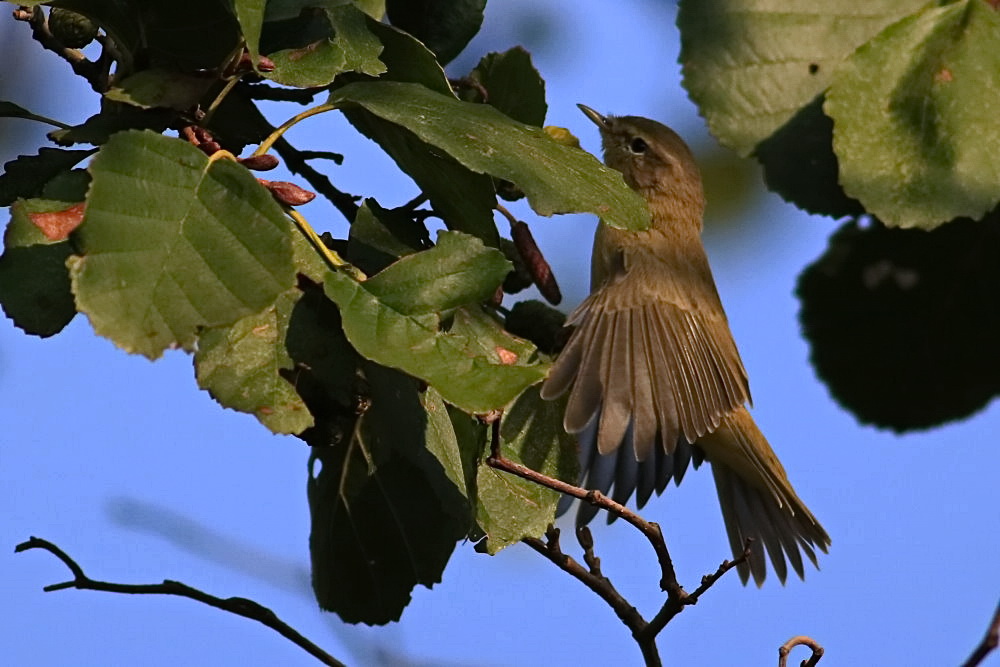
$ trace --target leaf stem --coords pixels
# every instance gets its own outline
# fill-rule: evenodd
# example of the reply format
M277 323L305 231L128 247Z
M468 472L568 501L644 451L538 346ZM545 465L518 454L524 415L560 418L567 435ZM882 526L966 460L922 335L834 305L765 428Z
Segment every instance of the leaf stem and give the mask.
M209 106L205 113L205 115L201 122L202 126L207 126L218 107L229 93L230 93L240 80L240 75L235 75L227 81L222 90L218 93Z
M315 115L336 109L336 105L325 103L306 110L294 116L277 127L258 147L253 154L255 156L267 153L276 141L281 138L284 133L292 127L305 119Z
M309 240L325 260L333 269L343 271L359 282L367 279L366 275L359 269L345 260L341 256L326 245L312 227L303 215L296 210L289 207L285 211L295 223L297 227Z

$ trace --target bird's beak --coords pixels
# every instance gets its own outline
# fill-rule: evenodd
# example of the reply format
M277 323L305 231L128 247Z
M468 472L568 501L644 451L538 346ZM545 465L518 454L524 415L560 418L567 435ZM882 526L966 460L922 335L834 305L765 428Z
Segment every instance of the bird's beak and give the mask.
M583 104L576 104L584 114L602 130L609 131L611 128L609 119L605 116L599 113L593 109Z

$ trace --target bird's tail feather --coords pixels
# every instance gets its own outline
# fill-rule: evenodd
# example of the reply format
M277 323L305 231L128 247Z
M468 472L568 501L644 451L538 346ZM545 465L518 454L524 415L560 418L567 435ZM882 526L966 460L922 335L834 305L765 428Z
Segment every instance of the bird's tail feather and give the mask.
M829 536L794 491L783 468L767 441L744 408L724 417L719 429L698 441L711 464L729 540L734 555L742 555L747 538L752 538L750 561L738 568L741 579L745 584L751 575L758 586L762 585L766 575L765 550L780 581L786 581L789 563L800 578L804 577L803 554L817 566L816 549L826 552L830 542Z

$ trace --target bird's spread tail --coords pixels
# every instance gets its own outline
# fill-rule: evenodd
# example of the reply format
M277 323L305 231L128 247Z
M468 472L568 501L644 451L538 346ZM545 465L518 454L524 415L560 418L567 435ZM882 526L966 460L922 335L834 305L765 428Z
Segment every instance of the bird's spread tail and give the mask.
M752 538L750 563L741 565L738 570L742 581L746 584L751 574L759 587L763 583L766 573L765 550L780 581L786 581L789 563L801 579L804 575L803 554L816 565L816 549L826 552L830 542L829 536L795 492L779 460L747 411L742 408L724 417L718 429L698 441L712 467L727 533L734 555L742 554L747 539Z

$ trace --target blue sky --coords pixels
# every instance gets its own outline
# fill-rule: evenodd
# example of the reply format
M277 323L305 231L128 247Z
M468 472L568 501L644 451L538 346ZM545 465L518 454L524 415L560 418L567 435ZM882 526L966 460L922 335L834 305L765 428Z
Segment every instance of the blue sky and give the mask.
M347 626L316 608L308 587L308 511L305 494L307 448L296 438L272 436L250 416L222 410L194 384L190 357L175 351L156 363L127 355L96 335L80 315L63 333L46 341L27 336L0 318L0 392L4 430L0 442L0 661L14 665L314 665L310 657L263 626L185 600L72 591L43 594L41 587L67 578L64 567L42 551L15 555L12 547L32 534L52 540L74 556L93 578L139 583L175 578L217 595L253 597L348 664L506 665L639 664L639 653L625 629L597 597L528 549L517 545L492 558L459 544L439 586L417 589L401 623L381 628ZM716 279L752 382L755 417L783 461L796 488L833 538L831 552L805 580L746 589L729 575L663 632L659 641L665 665L775 664L776 648L792 635L809 634L827 648L823 667L864 664L933 665L960 663L980 639L1000 593L1000 511L996 491L1000 413L995 404L965 422L903 437L861 426L834 403L808 363L808 348L799 331L793 287L799 271L823 252L835 221L810 217L764 192L706 237ZM596 131L574 106L581 101L603 112L645 115L671 124L699 150L712 147L694 107L679 85L678 40L671 3L550 0L543 5L559 23L555 34L527 44L548 86L549 123L569 127L591 151L598 148ZM642 511L663 526L682 583L692 588L729 553L710 474L703 469ZM385 205L398 205L415 195L414 186L371 144L330 113L297 127L291 140L345 153L349 162L331 175L343 190L374 194ZM54 55L40 52L21 26L2 19L0 51L46 83L11 101L70 123L94 113L97 103ZM594 530L605 572L648 618L661 603L656 561L645 542L627 525ZM542 220L521 209L562 281L567 308L585 295L593 217L572 215ZM471 66L483 52L515 46L524 13L538 12L530 0L493 1L483 31L454 69ZM0 120L0 162L39 146L46 129L20 120ZM328 207L313 203L302 210L318 226L343 235L344 224Z

